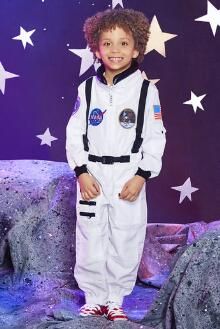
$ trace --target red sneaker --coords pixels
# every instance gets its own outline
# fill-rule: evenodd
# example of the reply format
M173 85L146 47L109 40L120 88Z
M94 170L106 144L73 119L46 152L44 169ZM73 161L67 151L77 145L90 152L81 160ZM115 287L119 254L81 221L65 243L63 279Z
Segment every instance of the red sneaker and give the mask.
M128 319L128 318L121 307L116 303L112 302L107 302L106 306L106 310L105 315L108 320L113 321L119 321L117 320L127 321Z
M80 309L79 315L84 317L89 316L102 316L106 314L106 307L102 305L96 304L84 304Z

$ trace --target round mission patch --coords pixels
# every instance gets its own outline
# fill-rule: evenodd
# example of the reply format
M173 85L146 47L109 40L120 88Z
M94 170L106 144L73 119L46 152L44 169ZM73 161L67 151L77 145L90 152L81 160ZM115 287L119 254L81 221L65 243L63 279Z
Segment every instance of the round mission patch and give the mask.
M136 117L135 112L133 110L129 109L125 109L120 113L119 118L120 125L124 128L129 129L127 128L131 128L135 125Z

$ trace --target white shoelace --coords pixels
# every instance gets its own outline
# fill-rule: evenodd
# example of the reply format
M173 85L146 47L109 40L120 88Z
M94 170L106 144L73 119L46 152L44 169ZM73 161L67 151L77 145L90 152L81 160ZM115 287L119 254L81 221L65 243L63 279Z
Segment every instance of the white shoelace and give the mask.
M108 307L108 313L112 312L116 315L124 315L123 310L122 310L120 305L114 302L107 302L106 306Z
M101 309L99 305L97 304L87 304L83 305L80 309L81 310L85 310L83 309L87 310L91 311L89 310L94 310L95 307L98 311L99 310Z

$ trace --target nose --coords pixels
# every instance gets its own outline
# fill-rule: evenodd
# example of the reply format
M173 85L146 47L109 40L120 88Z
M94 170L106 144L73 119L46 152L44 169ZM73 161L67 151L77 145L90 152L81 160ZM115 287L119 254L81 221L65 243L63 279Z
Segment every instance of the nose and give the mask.
M112 50L111 48L112 52L116 53L119 52L119 46L117 44L113 44L112 46Z

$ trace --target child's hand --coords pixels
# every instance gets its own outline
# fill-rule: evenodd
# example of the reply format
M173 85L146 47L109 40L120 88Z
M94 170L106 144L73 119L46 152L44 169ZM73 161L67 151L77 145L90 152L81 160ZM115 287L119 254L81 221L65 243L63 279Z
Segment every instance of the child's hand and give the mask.
M119 193L119 198L124 200L131 201L135 201L137 198L145 182L145 178L142 177L138 175L136 175L126 183L123 188L120 194Z
M100 187L94 177L87 173L82 173L78 178L79 183L80 185L80 189L82 197L82 199L88 201L92 199L97 197L100 193Z

